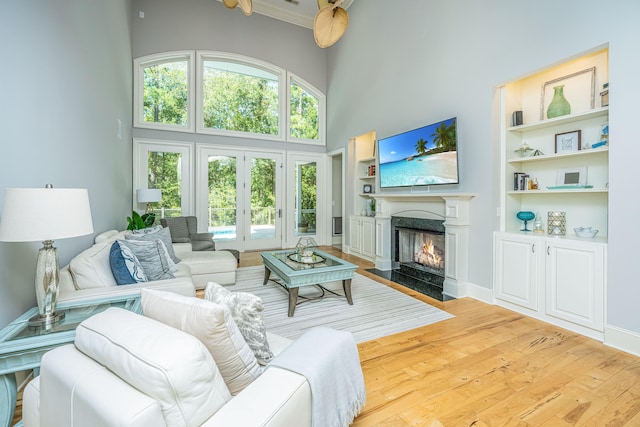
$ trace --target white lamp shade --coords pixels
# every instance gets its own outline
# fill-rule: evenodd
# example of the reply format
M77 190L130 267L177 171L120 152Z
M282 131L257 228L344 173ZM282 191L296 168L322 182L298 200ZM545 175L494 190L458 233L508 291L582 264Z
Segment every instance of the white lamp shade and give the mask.
M162 201L162 194L160 189L137 189L137 203L145 203L158 202Z
M39 188L7 188L5 192L2 214L0 221L0 241L13 242L25 242L54 240L85 235L93 233L93 228L88 193L87 189Z

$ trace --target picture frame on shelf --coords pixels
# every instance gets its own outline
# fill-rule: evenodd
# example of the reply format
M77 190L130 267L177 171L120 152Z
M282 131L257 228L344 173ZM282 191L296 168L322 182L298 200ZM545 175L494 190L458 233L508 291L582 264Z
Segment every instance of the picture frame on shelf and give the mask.
M587 188L587 166L582 167L568 168L559 169L557 173L556 185L559 187L566 187Z
M587 111L595 108L595 102L596 88L595 84L596 66L573 73L543 83L541 93L540 120L545 120L545 113L549 104L553 97L554 91L553 87L563 83L566 87L564 93L571 106L571 112L574 113Z
M573 131L555 134L555 153L560 154L575 152L581 150L581 130L575 130Z
M363 187L363 193L367 194L371 194L373 192L373 188L372 185L368 184L364 184Z

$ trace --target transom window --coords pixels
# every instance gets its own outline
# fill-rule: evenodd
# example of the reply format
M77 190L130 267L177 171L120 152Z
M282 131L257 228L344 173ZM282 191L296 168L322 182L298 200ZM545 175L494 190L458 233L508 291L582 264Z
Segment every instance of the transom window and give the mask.
M134 107L135 115L134 126L139 127L224 135L315 144L324 144L325 96L310 84L278 67L255 59L219 52L198 52L188 51L155 55L136 59L134 65L136 70ZM197 56L197 72L193 72L194 56Z

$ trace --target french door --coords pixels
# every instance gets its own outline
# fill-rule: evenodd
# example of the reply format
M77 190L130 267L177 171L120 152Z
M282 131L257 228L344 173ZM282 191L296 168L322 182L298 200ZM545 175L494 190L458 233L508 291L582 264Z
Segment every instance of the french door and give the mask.
M217 248L234 248L242 251L278 248L282 247L282 205L281 198L283 182L282 177L282 154L277 152L266 152L213 148L209 146L199 145L197 153L198 162L197 179L196 213L199 223L206 224L208 231L213 232Z

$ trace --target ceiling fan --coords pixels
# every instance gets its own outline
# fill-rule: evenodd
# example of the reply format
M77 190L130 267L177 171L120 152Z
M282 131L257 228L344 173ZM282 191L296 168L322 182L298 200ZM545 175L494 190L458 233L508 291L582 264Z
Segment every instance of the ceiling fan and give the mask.
M223 0L223 2L227 8L232 9L239 5L244 14L248 16L252 14L253 9L252 0Z
M339 5L345 0L317 0L319 10L315 16L313 28L314 36L316 42L319 47L324 48L329 47L339 40L346 31L349 19L347 11Z

